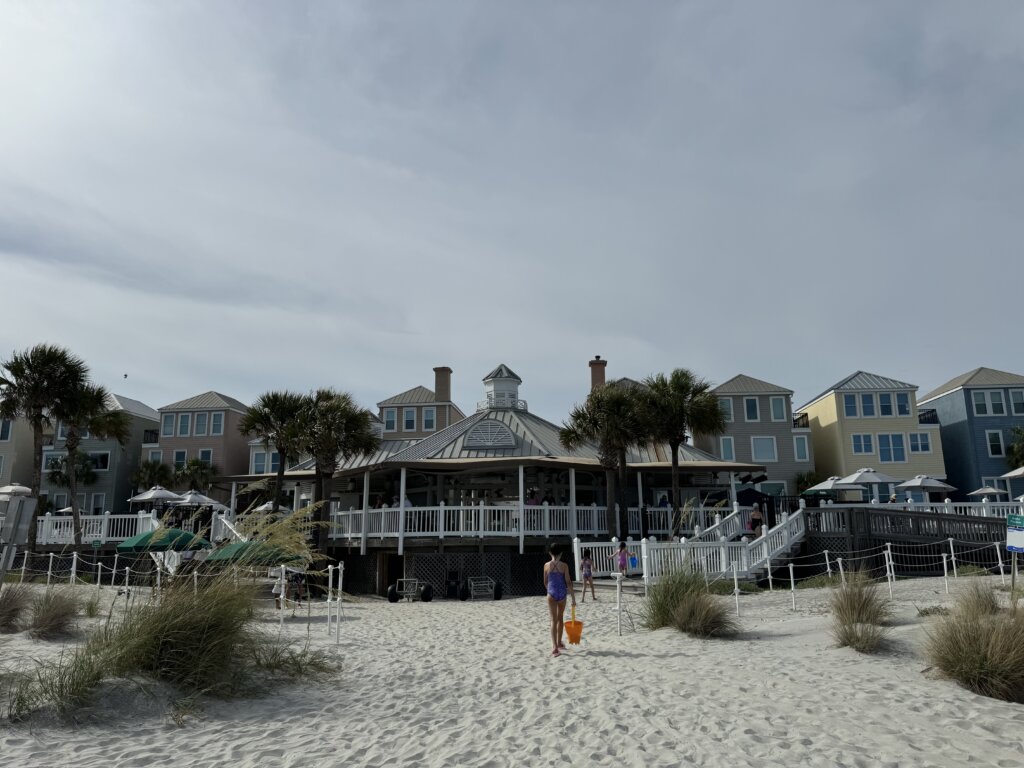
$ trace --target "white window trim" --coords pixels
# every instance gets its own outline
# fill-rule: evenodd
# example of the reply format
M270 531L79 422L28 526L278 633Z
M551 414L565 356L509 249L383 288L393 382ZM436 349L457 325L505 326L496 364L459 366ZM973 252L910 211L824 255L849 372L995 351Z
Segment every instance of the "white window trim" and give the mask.
M860 393L857 400L860 417L868 419L878 418L877 398L875 397L875 393ZM872 405L872 410L874 413L869 415L864 412L863 403L864 405L864 398L869 398Z
M163 450L150 450L148 454L148 461L152 462L153 461L162 462L162 458Z
M54 504L54 509L62 509L68 506L68 492L59 492L53 494Z
M759 398L755 397L743 397L744 422L751 423L760 422L760 409ZM752 400L755 404L756 412L756 417L753 419L748 418L747 403Z
M209 436L222 436L224 433L225 421L226 417L224 412L209 412ZM213 425L215 416L220 416L220 427L219 431L214 431Z
M1003 437L1002 429L998 429L994 430L985 430L986 442L986 448L988 452L988 456L991 458L1004 458L1006 454L1006 446ZM989 438L990 434L998 434L1001 450L1001 454L993 454L991 450L991 442Z
M2 419L0 422L0 442L9 442L12 438L14 427L13 420L7 419ZM2 437L2 427L4 423L8 424L8 435L6 438Z
M436 431L437 425L437 414L436 407L424 407L422 415L422 431L427 432L431 432ZM431 414L431 420L433 424L429 429L426 425L428 419L426 417L428 412Z
M210 455L209 464L212 465L213 463L213 448L202 448L197 450L196 455L202 461L202 453L205 451L209 451Z
M181 438L191 436L192 422L191 418L192 414L190 413L182 413L178 414L177 425L175 436ZM182 433L181 426L182 419L188 419L188 430L184 433Z
M188 453L187 449L175 449L172 454L172 460L171 465L173 469L178 469L178 463L177 454L185 454L181 462L183 466L188 460Z
M983 476L981 479L981 485L983 486L990 485L995 488L1005 491L1009 491L1008 487L1010 480L1002 478L998 476L990 477Z
M419 430L417 428L418 424L418 418L417 409L414 407L402 407L402 432L415 432ZM408 412L412 411L413 417L413 428L406 428L407 419L406 418Z
M277 462L280 466L280 456L278 451L273 450L269 452L267 463L267 467L270 473L275 474L277 473L277 468L274 467L274 458L277 457Z
M720 407L723 413L726 417L724 422L728 423L734 423L734 405L733 398L723 396L719 397ZM725 402L729 402L728 410L721 408L721 404Z
M771 421L777 423L786 421L786 398L783 396L771 396L769 404ZM777 401L781 401L782 405L782 414L781 418L775 418L774 411L774 403Z
M897 414L897 410L895 393L884 392L880 393L877 393L876 402L877 411L876 412L878 418L894 418ZM882 395L888 395L890 399L889 404L890 414L882 414L882 404L881 399Z
M910 460L909 441L905 433L895 432L883 432L875 435L876 449L879 463L892 464L907 464ZM904 459L901 461L893 459L889 461L884 461L881 457L881 439L883 436L887 437L900 436L903 440L903 447ZM894 452L890 438L890 451Z
M192 414L192 423L193 435L203 437L207 436L210 428L210 414L207 412L198 412ZM199 432L198 427L198 420L199 416L205 416L206 422L202 432Z
M808 435L793 435L794 461L800 463L806 463L810 461L810 443ZM801 459L797 450L797 446L800 441L804 443L805 451L804 449L805 458Z
M91 494L90 501L90 514L95 514L94 510L97 506L96 501L98 496L100 501L99 506L100 510L99 514L102 514L105 506L105 493L99 492L95 492Z
M110 451L88 451L87 454L88 456L104 454L107 455L107 468L101 469L94 466L93 471L98 472L105 472L110 471Z
M266 474L267 468L267 457L268 453L265 449L261 451L253 451L251 458L250 470L252 474ZM258 471L256 467L256 458L261 455L263 456L263 464L264 466L262 471Z
M750 437L752 463L778 463L779 459L778 447L776 437L771 435L754 435ZM772 441L773 451L775 458L771 460L758 458L754 449L754 441L761 439L769 439Z
M850 419L860 418L860 402L858 393L843 393L841 407L841 411L843 418ZM854 413L851 415L846 412L846 397L853 397L854 405Z
M736 461L735 446L735 439L731 436L721 436L720 439L719 454L722 458L723 461ZM728 441L731 449L731 457L727 459L724 449L726 442L724 441Z
M384 418L383 420L385 432L394 432L398 431L397 408L384 408ZM392 420L393 426L389 429L387 425L388 423L388 413L393 412L394 416Z
M915 432L907 434L907 451L916 455L927 455L932 453L932 435L927 432ZM923 450L913 451L911 447L912 443L911 438L915 436L922 437L926 437L928 441L928 450Z
M992 417L1001 418L1012 414L1008 402L1008 398L1004 396L1003 390L997 389L992 389L988 390L971 390L971 396L972 412L975 417L983 418ZM996 393L1000 394L1003 413L998 414L993 413L992 394ZM975 398L976 393L981 395L987 411L984 415L977 412L977 405Z
M851 451L853 456L862 456L875 455L875 450L876 442L875 436L871 433L853 433L851 436ZM873 450L858 452L855 448L854 438L857 436L868 436L871 440L871 449Z
M903 392L893 392L894 404L894 417L898 418L905 417L914 417L914 402L911 393ZM900 414L899 399L901 395L906 398L907 410L907 414Z
M161 437L174 437L175 435L177 421L175 413L167 413L162 415L161 420ZM170 419L170 431L167 430L167 420Z
M1013 416L1020 416L1024 415L1024 389L1018 389L1014 388L1008 390L1009 407L1008 411L1008 415ZM1021 393L1021 404L1022 410L1018 413L1013 408L1013 397L1014 393Z

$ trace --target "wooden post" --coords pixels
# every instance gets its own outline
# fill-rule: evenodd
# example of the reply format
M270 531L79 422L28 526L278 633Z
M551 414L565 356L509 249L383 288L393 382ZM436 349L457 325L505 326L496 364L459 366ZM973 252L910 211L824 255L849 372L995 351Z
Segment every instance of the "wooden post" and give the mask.
M519 497L518 503L519 517L519 553L523 555L524 551L525 522L524 505L525 482L524 473L524 464L518 465L518 475Z
M947 560L947 556L944 552L942 555L943 571L943 575L945 587L946 594L949 594L948 571Z
M575 468L570 468L569 472L570 490L570 534L574 539L578 534L576 488L576 481Z
M841 579L841 583L844 587L846 585L845 576L843 565L842 558L837 558L837 563L838 569L840 573Z
M1001 548L999 543L994 543L993 546L995 547L996 551L998 566L1002 585L1005 586L1005 580L1003 562L1001 556Z
M106 543L109 535L109 529L110 511L108 510L104 512L102 519L100 533L100 539L101 543Z
M832 577L832 571L827 549L823 551L824 555L827 572L828 577Z
M734 585L734 596L736 608L736 614L738 618L740 615L740 608L739 597L740 591L738 585L738 577L736 564L734 561L732 565L732 570Z
M791 585L792 607L793 610L796 610L796 597L795 588L794 567L794 563L789 563L789 572Z
M955 556L954 540L951 536L948 540L949 542L950 554L950 558L952 565L954 579L958 579L958 573L956 557Z
M28 556L29 554L27 550L23 552L23 561L21 571L21 575L20 582L24 584L27 562Z
M1012 606L1011 611L1013 615L1016 615L1017 605L1016 584L1017 570L1017 552L1013 551L1011 558L1011 604Z
M367 547L367 540L369 524L369 506L370 484L370 471L365 471L363 481L363 509L362 526L360 540L360 554L365 556Z
M398 532L398 555L404 555L405 516L406 487L407 479L407 471L406 467L402 467L400 471L400 488L399 509Z

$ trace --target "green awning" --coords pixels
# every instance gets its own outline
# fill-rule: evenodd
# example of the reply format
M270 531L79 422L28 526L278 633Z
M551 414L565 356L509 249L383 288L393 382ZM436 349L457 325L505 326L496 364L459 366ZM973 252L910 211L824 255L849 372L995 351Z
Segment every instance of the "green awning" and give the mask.
M259 541L254 540L245 542L234 542L218 549L206 558L206 562L231 562L260 565L276 565L301 559L298 555L288 553L278 547Z
M211 543L198 535L177 528L161 527L155 530L136 535L117 544L117 552L147 552L180 551L204 549L212 547Z

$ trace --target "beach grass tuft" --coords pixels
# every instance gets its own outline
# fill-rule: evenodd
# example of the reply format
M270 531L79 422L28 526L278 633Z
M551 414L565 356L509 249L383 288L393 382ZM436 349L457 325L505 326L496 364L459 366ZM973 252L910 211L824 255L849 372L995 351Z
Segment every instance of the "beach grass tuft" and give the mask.
M694 592L707 593L707 587L703 576L683 570L677 570L666 574L650 587L642 609L641 620L645 628L653 630L675 625L674 611L686 595Z
M0 633L12 633L20 630L23 617L31 602L32 596L30 587L22 584L7 584L0 586Z
M833 574L823 573L803 580L796 583L796 589L805 589L835 587L841 586L841 577L837 574Z
M681 632L703 638L726 637L737 634L740 627L727 602L713 596L704 591L685 592L673 610L673 625Z
M860 653L870 653L878 650L887 633L887 629L881 625L891 616L891 607L877 587L863 571L853 571L847 577L847 583L835 590L831 597L832 619L832 633L839 646L852 648Z
M74 631L80 607L78 599L69 588L48 588L45 592L34 597L31 604L30 634L37 639L57 639L70 636Z

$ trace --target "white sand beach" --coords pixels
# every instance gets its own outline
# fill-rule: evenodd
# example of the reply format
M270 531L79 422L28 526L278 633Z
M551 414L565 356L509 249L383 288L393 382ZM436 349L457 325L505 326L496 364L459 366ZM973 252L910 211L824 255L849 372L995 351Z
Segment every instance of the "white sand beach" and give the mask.
M789 591L741 596L743 634L737 640L699 641L670 630L627 629L618 636L612 597L580 605L585 642L554 659L549 656L544 598L525 598L488 602L389 603L369 597L346 605L340 646L345 669L331 681L282 687L270 698L201 702L202 709L179 726L169 716L166 698L121 685L70 726L45 717L0 726L0 762L7 766L208 766L320 768L330 766L528 766L549 763L596 766L1024 766L1024 707L977 696L929 673L920 649L929 619L917 617L917 607L952 603L940 578L897 583L892 637L886 651L869 657L834 646L828 631L827 590L799 590L794 612ZM37 641L21 633L0 636L0 666L24 668L35 658L55 658L63 644ZM309 628L304 613L286 619L286 631L299 643L310 631L313 644L335 647L319 608ZM266 627L277 625L268 609ZM950 582L953 593L967 581ZM626 603L635 614L636 597Z

